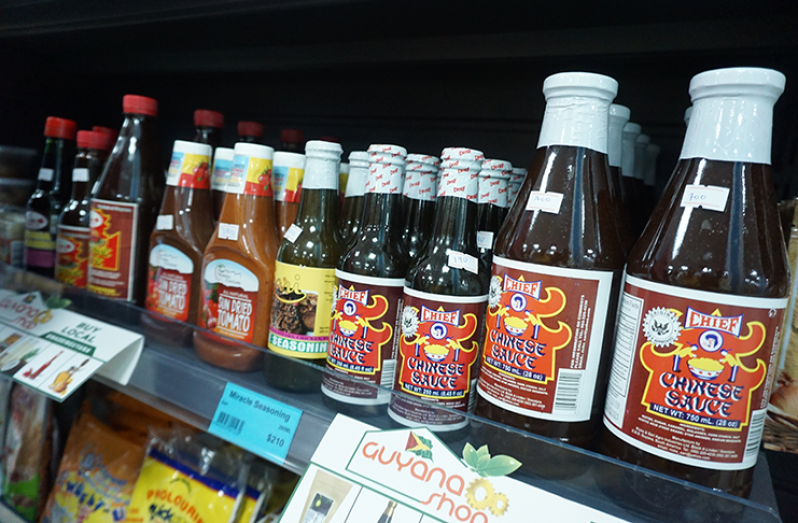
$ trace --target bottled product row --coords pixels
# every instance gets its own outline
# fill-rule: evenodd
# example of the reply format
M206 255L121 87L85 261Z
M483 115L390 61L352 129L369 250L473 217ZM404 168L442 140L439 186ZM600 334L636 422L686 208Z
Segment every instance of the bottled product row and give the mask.
M52 275L56 242L68 268L84 275L88 290L112 298L137 302L162 315L144 318L147 336L193 347L201 359L224 368L247 372L262 367L263 353L251 345L329 367L321 390L332 401L366 410L384 408L400 424L454 432L467 424L464 411L580 447L599 448L610 456L742 496L750 490L789 290L789 273L769 170L772 109L784 87L784 75L772 70L747 68L709 71L695 76L690 85L693 108L679 164L641 235L643 217L631 219L628 204L640 214L653 200L628 174L644 155L646 141L623 138L640 130L628 125L629 110L611 105L619 86L611 77L587 73L559 73L542 85L547 104L534 161L506 215L502 187L513 174L510 162L488 159L476 148L444 148L436 183L437 157L409 155L402 146L378 144L350 156L353 171L367 171L362 208L341 236L338 217L340 144L308 141L300 187L300 158L278 173L274 149L253 143L237 143L232 155L217 147L215 163L231 161L218 220L214 226L209 168L213 151L208 145L176 141L165 187L153 140L157 101L129 94L124 100L125 120L116 145L93 186L88 172L80 190L81 238L56 237L52 210L37 207L52 198L53 186L41 186L28 204L25 261L30 271ZM307 380L274 364L263 367L268 382L280 389L305 389ZM335 377L339 373L393 388L405 396L384 394ZM63 136L47 144L64 153ZM296 207L285 201L285 193L299 194ZM455 410L443 416L429 402ZM641 154L624 154L633 143ZM175 320L201 326L197 332Z

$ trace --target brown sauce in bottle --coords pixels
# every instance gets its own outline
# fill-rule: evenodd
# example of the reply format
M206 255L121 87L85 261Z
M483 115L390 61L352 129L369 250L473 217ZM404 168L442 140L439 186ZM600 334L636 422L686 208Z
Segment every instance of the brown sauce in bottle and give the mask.
M351 245L357 238L361 220L363 215L365 198L365 187L369 171L369 160L367 151L354 151L349 154L350 171L347 182L346 189L339 219L339 228L341 236L346 244Z

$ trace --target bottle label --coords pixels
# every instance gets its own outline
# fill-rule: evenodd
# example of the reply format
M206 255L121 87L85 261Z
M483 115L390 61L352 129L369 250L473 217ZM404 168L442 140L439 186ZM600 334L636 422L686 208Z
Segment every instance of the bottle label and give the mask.
M493 247L494 233L493 231L477 231L477 247L480 249L492 250Z
M464 198L470 201L477 202L478 184L478 173L468 169L446 168L443 173L437 196L438 198L447 196Z
M380 163L371 163L369 169L369 174L366 181L365 190L366 193L386 194L398 194L402 188L404 170L402 166L394 164Z
M72 172L72 182L89 182L89 168L74 168Z
M704 209L720 212L725 212L727 201L730 190L724 187L708 185L706 186L698 184L699 185L686 185L681 201L681 207L701 207Z
M43 181L52 182L54 175L54 170L50 168L40 168L38 175L38 179Z
M484 203L498 206L503 208L507 206L507 193L508 181L495 176L479 176L478 187L478 203L482 204Z
M526 206L526 211L533 211L538 210L553 214L559 214L564 195L561 193L551 192L531 191Z
M173 152L169 167L167 173L166 184L172 186L176 186L199 189L210 189L209 162L209 157L206 155L178 152Z
M421 292L405 287L399 346L398 370L393 389L421 398L433 401L441 406L466 412L472 404L473 388L477 371L480 338L484 328L485 305L489 296L460 297L440 295ZM426 407L418 402L395 396L391 402L389 414L415 424L448 425L466 422L463 418L452 413Z
M207 264L203 272L202 291L202 306L198 320L199 326L220 335L250 344L253 340L258 300L259 281L256 275L242 265L227 259L215 259Z
M228 182L226 188L226 192L230 193L269 197L273 196L271 182L272 160L261 158L236 155L234 158Z
M56 246L57 255L56 268L56 280L80 288L85 288L87 284L90 228L59 225Z
M394 334L399 330L398 319L402 304L404 279L379 278L362 276L336 270L338 282L327 357L327 368L388 388L393 387L398 339ZM372 387L359 387L350 380L339 379L333 374L324 374L322 391L331 397L354 404L374 404L387 403L389 396L388 391L379 391Z
M138 204L92 199L89 220L90 227L88 288L91 292L116 299L131 300L134 290L136 245L138 220Z
M418 199L424 201L435 201L437 194L438 177L436 173L428 172L421 172L421 183L418 192Z
M174 215L170 214L166 215L158 215L156 219L156 225L155 229L160 231L161 230L173 230L174 226Z
M55 250L56 246L55 235L51 233L50 219L46 216L34 211L26 211L26 225L24 241L24 263L27 265L42 268L54 268L55 264L56 254Z
M420 171L412 170L407 170L405 174L403 193L403 197L419 200L420 198L419 192L421 188L422 178L422 174Z
M151 250L149 258L147 296L145 304L147 309L180 321L188 321L190 302L192 276L194 269L192 260L185 254L173 246L162 244L158 244Z
M334 298L337 282L335 269L327 269L302 267L277 261L275 265L275 280L268 348L276 352L294 357L306 359L326 359L329 339Z
M232 166L232 161L230 160L215 158L213 166L213 170L211 178L211 190L224 192L228 181Z
M478 387L478 392L482 398L508 411L535 418L561 422L589 421L594 397L612 291L613 272L560 268L522 262L494 256L487 315L487 330Z
M298 192L305 170L294 167L284 166L280 166L274 166L272 173L272 180L274 196L277 201L295 203L299 202Z
M768 399L773 382L784 311L788 300L737 296L689 289L649 282L627 275L618 315L616 342L603 421L610 432L628 444L659 457L685 465L720 470L736 470L749 468L755 465L766 416Z

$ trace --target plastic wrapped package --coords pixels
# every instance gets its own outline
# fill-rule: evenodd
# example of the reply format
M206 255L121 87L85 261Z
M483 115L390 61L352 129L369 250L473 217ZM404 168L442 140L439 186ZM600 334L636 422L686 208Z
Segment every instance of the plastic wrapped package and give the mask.
M265 516L279 472L277 467L262 460L256 460L251 464L248 481L243 500L242 507L237 522L240 523L255 523Z
M13 381L10 377L4 375L0 375L0 453L4 447L6 430L8 424L10 399ZM3 467L0 466L0 486L2 486L4 482Z

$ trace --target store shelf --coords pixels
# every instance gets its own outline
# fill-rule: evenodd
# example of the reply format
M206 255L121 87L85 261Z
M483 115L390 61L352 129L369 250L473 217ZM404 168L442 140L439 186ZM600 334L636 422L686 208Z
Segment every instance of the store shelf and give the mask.
M525 463L515 477L525 482L632 522L740 522L775 523L780 522L766 460L762 456L757 465L753 491L749 500L733 497L576 448L471 416L468 428L441 436L455 452L460 452L467 441L479 445L487 443L494 454L511 454ZM202 429L207 429L226 384L230 382L302 410L303 415L283 466L301 473L338 410L325 403L319 387L323 370L318 367L265 352L265 366L278 366L286 374L300 377L308 392L290 392L270 387L261 372L237 373L218 369L199 360L191 348L159 343L148 339L140 361L129 384L123 387L108 383L128 394L176 416ZM55 293L72 301L71 310L132 330L141 330L140 319L148 312L127 304L110 301L6 266L0 266L0 287L23 291L37 290L46 294ZM361 409L346 414L381 428L393 428L394 424L382 410L370 414Z

